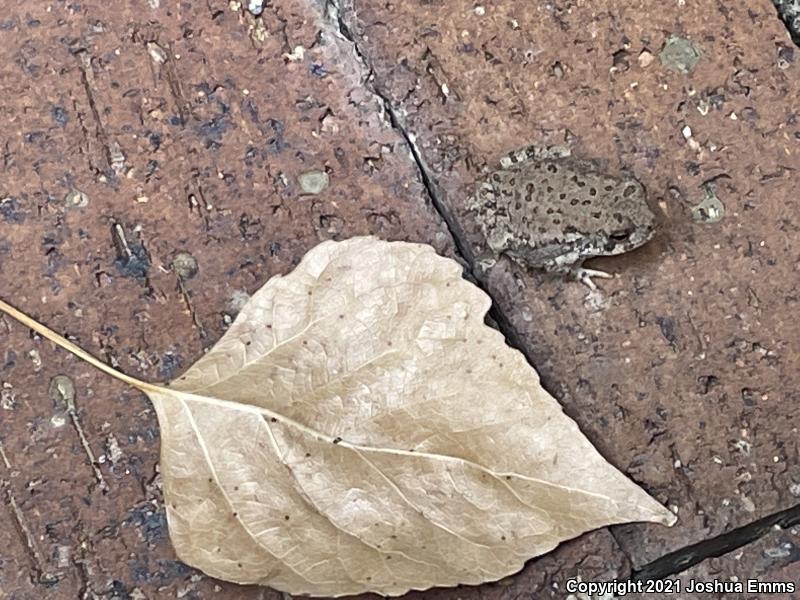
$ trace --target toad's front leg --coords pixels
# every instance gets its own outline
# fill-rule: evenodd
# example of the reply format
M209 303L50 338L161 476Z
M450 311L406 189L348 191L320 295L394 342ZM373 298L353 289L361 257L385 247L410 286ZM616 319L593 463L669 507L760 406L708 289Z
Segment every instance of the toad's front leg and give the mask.
M548 271L564 274L586 285L590 290L595 291L597 288L596 284L592 281L592 277L610 279L613 275L601 270L591 269L585 268L578 263L569 261L570 256L566 254L547 266Z
M613 275L604 271L592 269L587 269L580 266L574 266L567 271L576 279L580 281L587 286L590 290L595 291L597 288L596 284L592 281L591 277L603 278L608 279L613 278Z

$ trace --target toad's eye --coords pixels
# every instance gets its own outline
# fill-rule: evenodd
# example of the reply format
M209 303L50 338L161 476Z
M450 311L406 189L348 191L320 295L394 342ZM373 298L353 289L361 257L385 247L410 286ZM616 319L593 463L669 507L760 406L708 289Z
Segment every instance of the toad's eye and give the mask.
M630 231L618 231L617 232L613 232L610 236L612 240L619 241L624 241L628 239L630 235Z

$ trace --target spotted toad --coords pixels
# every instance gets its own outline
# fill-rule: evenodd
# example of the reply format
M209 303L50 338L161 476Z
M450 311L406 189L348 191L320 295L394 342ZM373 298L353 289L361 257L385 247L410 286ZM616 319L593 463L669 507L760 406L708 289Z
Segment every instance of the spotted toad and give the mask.
M569 273L595 290L591 277L611 277L606 272L582 268L583 260L595 256L620 254L641 246L651 238L655 231L655 218L646 201L646 192L641 183L630 177L617 177L604 173L592 164L558 153L543 156L534 147L508 155L497 169L478 182L466 205L476 213L492 255L505 254L523 266L554 272Z

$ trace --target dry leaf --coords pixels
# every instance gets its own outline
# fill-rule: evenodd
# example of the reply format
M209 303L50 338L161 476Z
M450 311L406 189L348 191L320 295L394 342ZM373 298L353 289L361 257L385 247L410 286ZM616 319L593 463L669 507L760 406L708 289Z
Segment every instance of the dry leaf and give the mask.
M461 276L461 266L424 245L356 238L340 243L324 242L309 252L291 275L273 278L251 297L221 341L169 387L142 382L117 372L4 303L0 307L50 339L149 395L157 411L162 437L161 464L170 535L180 559L210 575L234 582L263 584L289 593L336 596L370 591L393 596L410 590L496 580L519 570L525 562L588 530L631 520L672 524L676 517L606 462L540 384L537 375L519 352L507 346L501 334L483 324L491 300Z

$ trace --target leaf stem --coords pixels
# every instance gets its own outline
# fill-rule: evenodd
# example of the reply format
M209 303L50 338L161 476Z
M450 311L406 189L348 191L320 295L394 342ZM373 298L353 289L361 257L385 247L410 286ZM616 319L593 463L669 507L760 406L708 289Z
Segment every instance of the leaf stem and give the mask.
M46 326L42 324L0 299L0 311L8 315L68 352L87 362L96 368L121 381L144 392L164 392L161 387L125 374L108 365Z

